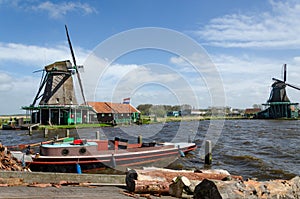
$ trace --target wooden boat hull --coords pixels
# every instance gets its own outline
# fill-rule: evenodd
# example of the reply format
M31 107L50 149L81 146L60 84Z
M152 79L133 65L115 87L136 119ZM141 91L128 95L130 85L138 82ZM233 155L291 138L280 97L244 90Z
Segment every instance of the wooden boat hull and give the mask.
M37 158L33 158L33 162L27 162L27 166L29 166L32 171L51 172L78 173L78 166L80 166L80 171L84 173L105 173L113 170L116 172L125 172L127 168L138 168L142 166L160 166L165 167L177 159L183 153L187 153L191 151L196 149L196 144L190 144L180 148L172 147L164 147L156 149L150 149L148 150L144 149L138 150L136 149L132 150L128 149L124 150L116 150L103 151L103 154L98 155L80 156L46 156Z

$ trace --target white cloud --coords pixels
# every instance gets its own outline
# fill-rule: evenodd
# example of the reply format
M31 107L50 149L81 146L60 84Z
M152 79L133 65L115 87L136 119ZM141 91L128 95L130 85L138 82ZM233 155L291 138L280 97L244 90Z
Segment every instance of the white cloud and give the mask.
M31 104L34 97L38 88L39 81L40 80L33 77L15 77L11 74L5 73L7 72L2 71L0 75L0 96L2 96L0 99L0 115L7 114L26 113L20 108L23 106L27 106Z
M97 12L95 8L91 7L90 5L86 3L74 2L66 2L54 3L50 1L45 1L47 2L43 2L37 5L32 5L31 8L32 10L37 11L44 12L44 11L48 12L49 16L56 19L66 15L70 12L78 12L84 14L90 14L95 13Z
M12 87L12 77L4 72L3 71L1 72L0 70L0 92L1 92L5 91L3 92L9 91Z
M17 63L26 63L26 65L32 64L38 67L41 67L46 64L50 64L56 61L72 59L69 48L65 45L59 45L51 47L31 45L28 45L16 43L0 43L0 52L1 50L0 59L0 64L6 61ZM76 56L77 62L79 63L83 61L87 56L89 52L81 48L76 48L74 49Z
M175 69L165 65L157 64L152 64L138 65L134 64L128 65L124 65L116 63L110 64L110 61L91 55L84 64L86 68L83 74L81 74L84 84L86 96L87 100L121 102L121 99L127 97L131 97L135 105L146 103L160 104L192 103L195 107L199 104L195 99L194 89L191 85L190 78L181 74Z
M272 7L272 11L259 13L239 14L232 14L217 18L212 19L209 23L200 30L195 33L208 43L208 45L223 47L234 47L257 48L268 48L299 49L300 43L300 21L298 20L300 17L300 3L296 1L274 1L270 0L269 2Z
M82 15L86 15L90 14L97 13L97 10L93 7L87 3L82 3L78 1L60 1L56 2L52 1L48 1L16 0L0 0L0 4L4 5L8 5L18 9L22 9L23 10L33 12L31 11L40 12L46 12L49 16L50 17L54 19L59 19L71 12L77 13L81 13Z

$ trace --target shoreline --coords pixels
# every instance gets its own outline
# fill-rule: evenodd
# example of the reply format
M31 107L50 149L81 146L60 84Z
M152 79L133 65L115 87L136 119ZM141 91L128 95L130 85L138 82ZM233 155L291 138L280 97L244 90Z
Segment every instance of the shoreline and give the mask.
M220 120L268 120L287 121L291 121L300 120L300 118L291 118L269 119L259 119L240 116L233 116L217 117L211 116L213 117L201 116L192 116L170 117L154 117L142 116L142 123L138 125L144 125L161 123L180 122L199 121ZM104 127L114 127L125 126L136 125L138 124L122 124L116 125L101 123L95 123L93 124L82 124L60 125L42 125L38 126L36 130L42 130L49 129L47 130L69 129L93 128ZM28 119L26 116L22 115L7 115L3 116L0 116L0 126L5 123L8 119L13 118L25 118L27 121Z
M244 180L230 175L226 179L218 180L218 176L224 175L225 170L220 173L216 173L222 171L214 170L206 170L208 172L191 174L191 171L185 170L178 171L172 170L165 170L167 175L163 177L168 187L160 187L166 190L156 190L140 187L138 184L143 182L144 178L138 178L135 182L136 189L131 190L131 185L128 181L130 177L130 172L126 175L96 174L57 173L35 172L13 171L0 171L0 189L1 193L0 198L62 198L98 198L100 193L103 198L153 198L169 199L186 197L191 198L196 195L203 194L203 191L198 192L196 187L200 186L202 190L215 194L220 194L225 198L243 198L246 196L253 198L265 198L268 196L286 196L286 198L294 197L298 197L300 193L300 177L297 176L289 180L280 180L282 179L263 181L257 181L253 179L248 179ZM144 175L148 176L147 187L152 186L156 187L158 181L149 181L148 177L156 178L146 170L137 170L137 175ZM176 180L171 182L167 179L172 177L167 176L175 172L182 172L186 174L178 174ZM189 181L195 174L202 175L208 176L203 179ZM193 188L193 193L189 192L185 192L186 188ZM185 180L181 181L182 176L187 176ZM159 172L162 169L157 168Z

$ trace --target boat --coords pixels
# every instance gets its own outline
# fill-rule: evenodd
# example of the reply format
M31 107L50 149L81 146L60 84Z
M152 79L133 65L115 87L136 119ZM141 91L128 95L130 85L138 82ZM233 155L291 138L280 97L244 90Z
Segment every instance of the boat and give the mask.
M185 156L185 154L196 149L197 147L195 143L158 143L154 142L142 143L136 143L130 144L127 140L116 137L114 140L91 140L68 138L60 142L42 143L39 147L39 152L34 154L20 155L19 153L19 158L23 160L31 171L74 173L106 173L107 170L124 171L128 168L137 168L143 166L166 166L180 156Z
M16 125L16 122L14 121L8 121L7 123L3 123L2 126L2 130L19 130L20 128L20 126Z

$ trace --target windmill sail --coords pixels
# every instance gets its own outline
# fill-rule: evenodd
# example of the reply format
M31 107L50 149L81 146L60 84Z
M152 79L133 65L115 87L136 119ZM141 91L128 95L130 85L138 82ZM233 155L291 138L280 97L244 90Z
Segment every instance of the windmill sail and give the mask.
M66 33L69 45L70 51L72 56L74 67L76 72L79 85L81 93L81 95L83 99L84 104L86 105L86 103L83 87L79 71L78 72L78 67L76 63L75 55L73 50L70 38L68 32L67 26L65 24Z

